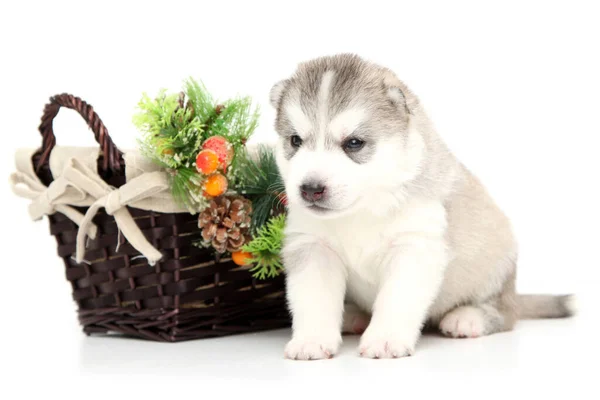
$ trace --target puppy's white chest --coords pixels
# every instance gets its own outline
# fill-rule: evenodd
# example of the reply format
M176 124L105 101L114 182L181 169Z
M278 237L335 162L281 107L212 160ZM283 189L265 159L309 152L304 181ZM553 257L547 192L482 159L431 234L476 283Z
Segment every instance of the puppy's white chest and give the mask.
M336 219L328 220L315 220L292 214L289 222L295 232L303 232L318 240L334 251L342 261L347 273L349 288L353 286L378 286L382 271L390 260L390 252L396 251L422 236L443 236L446 228L445 208L440 203L431 201L421 200L403 204L400 208L383 216L375 214L366 210L362 212Z
M394 232L393 225L374 218L371 219L361 218L346 222L343 226L337 226L329 237L329 242L343 260L348 272L361 276L365 279L374 282L381 259L389 250L394 238Z
M386 257L392 248L394 239L397 235L397 224L393 221L370 215L360 215L338 221L329 221L325 226L326 231L322 237L330 248L334 250L341 260L346 271L346 297L363 309L370 310L376 297L382 270Z

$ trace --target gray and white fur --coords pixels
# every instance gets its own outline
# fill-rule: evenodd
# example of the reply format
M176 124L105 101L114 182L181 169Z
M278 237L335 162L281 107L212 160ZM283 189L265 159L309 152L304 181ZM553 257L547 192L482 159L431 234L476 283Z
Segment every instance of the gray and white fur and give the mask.
M519 318L542 318L565 317L573 314L573 296L518 295L515 290L516 268L518 251L509 220L491 198L482 184L449 150L434 128L417 96L390 70L349 53L310 60L301 64L293 76L276 84L271 91L271 102L277 111L275 127L279 137L276 147L277 162L285 184L289 207L283 255L285 265L288 302L293 319L293 335L285 350L286 357L294 359L318 359L332 357L339 349L343 332L362 333L359 354L370 358L390 358L412 355L424 326L435 326L443 334L454 338L475 337L511 330Z

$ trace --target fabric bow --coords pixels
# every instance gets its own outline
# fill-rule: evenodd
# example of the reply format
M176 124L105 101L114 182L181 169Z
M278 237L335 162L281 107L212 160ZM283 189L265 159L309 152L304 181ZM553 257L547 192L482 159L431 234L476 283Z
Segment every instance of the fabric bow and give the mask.
M77 187L70 186L68 182L62 177L57 178L49 187L46 187L31 170L26 172L22 171L18 171L11 174L9 180L13 193L21 197L33 200L27 209L32 220L36 221L41 219L45 215L51 215L58 212L64 215L76 224L80 226L84 219L84 215L72 206L88 206L90 202L85 194ZM86 227L88 236L94 239L97 234L97 227L93 224L90 224Z
M164 171L146 172L132 179L118 189L109 185L92 169L76 158L68 158L62 173L46 188L33 173L17 172L11 175L11 184L15 194L33 200L28 209L33 220L39 219L44 215L49 215L59 211L79 225L76 243L76 262L82 263L85 252L85 243L88 236L93 239L97 234L97 228L92 221L100 208L105 208L107 214L113 216L119 229L132 246L148 259L149 264L153 265L162 258L162 254L149 243L129 212L127 206L135 206L136 202L150 199L155 195L169 190L168 177ZM71 206L89 206L87 213L83 215Z

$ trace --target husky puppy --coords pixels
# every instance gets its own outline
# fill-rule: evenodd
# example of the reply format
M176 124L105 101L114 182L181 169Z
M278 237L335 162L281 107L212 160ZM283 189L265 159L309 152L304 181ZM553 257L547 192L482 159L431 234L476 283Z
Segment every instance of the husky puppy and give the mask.
M359 354L370 358L392 358L412 355L424 326L434 326L447 336L457 338L475 337L511 330L519 318L565 317L572 314L572 296L517 295L515 291L517 247L509 221L474 175L454 157L438 135L415 94L388 69L348 53L310 60L301 64L291 78L279 82L271 89L271 102L277 111L275 126L279 136L276 146L277 162L285 184L289 207L283 256L285 266L288 302L293 321L293 337L284 350L286 357L293 359L319 359L332 357L339 349L343 332L362 333Z

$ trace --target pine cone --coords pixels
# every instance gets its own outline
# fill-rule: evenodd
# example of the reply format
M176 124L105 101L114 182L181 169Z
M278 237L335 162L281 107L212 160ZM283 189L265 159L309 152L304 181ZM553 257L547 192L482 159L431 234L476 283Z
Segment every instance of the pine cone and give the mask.
M202 230L202 237L205 245L213 247L218 253L233 252L239 251L243 245L250 241L249 231L251 219L252 206L250 200L237 196L221 196L211 200L208 207L204 211L200 213L198 225Z

